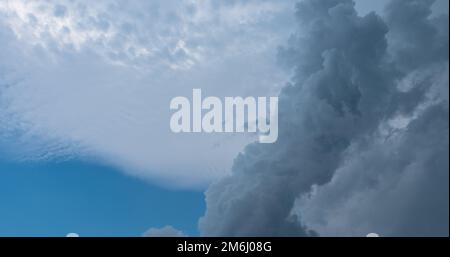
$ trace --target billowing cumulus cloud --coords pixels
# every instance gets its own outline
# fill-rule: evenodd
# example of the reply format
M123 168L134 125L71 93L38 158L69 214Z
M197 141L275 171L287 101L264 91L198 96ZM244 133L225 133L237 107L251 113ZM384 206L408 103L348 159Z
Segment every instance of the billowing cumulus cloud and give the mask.
M329 184L313 188L313 193L297 203L297 211L304 213L305 220L326 235L361 235L374 230L384 235L429 236L448 236L448 177L449 173L448 152L448 16L429 19L429 7L432 1L394 1L386 8L386 20L390 30L387 36L390 46L390 52L395 58L396 68L402 72L398 87L403 93L402 97L397 96L397 116L369 139L361 143L355 143L346 153L345 160Z
M278 143L271 145L250 144L235 160L231 175L210 186L206 194L207 210L200 222L201 232L205 235L245 236L312 235L351 235L362 236L371 232L393 236L448 235L448 147L448 15L431 17L432 1L414 0L399 0L390 2L382 16L372 13L362 16L358 15L351 0L305 0L297 3L296 12L298 30L279 54L281 62L294 70L293 81L281 90L280 97Z

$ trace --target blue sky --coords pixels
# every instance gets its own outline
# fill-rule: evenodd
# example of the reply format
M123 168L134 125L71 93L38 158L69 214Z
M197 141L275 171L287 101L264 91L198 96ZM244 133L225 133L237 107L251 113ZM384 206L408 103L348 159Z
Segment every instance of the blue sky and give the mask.
M55 163L15 163L2 160L0 164L0 236L64 236L70 232L75 232L83 236L140 236L151 227L162 227L168 224L172 224L189 235L197 235L197 221L204 211L204 197L202 192L174 190L165 189L124 174L115 169L95 164L78 161Z

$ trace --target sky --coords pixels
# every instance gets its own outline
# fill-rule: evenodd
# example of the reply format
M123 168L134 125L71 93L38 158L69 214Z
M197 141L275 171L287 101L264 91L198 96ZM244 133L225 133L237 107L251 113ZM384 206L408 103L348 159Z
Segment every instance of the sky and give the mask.
M298 1L292 0L174 1L53 1L7 0L0 2L0 194L0 235L63 236L71 231L86 236L224 235L363 235L372 232L388 235L448 235L448 182L448 158L448 64L448 0L397 1L346 0ZM191 97L192 88L200 88L206 96L280 96L280 139L275 145L263 146L253 143L258 138L253 134L173 134L169 128L169 100L176 96ZM411 212L417 213L416 217L405 218Z
M170 223L191 235L198 234L196 225L198 218L204 211L203 195L201 192L181 190L168 190L148 183L131 176L126 176L116 169L98 164L79 161L73 161L54 163L27 164L6 162L2 160L1 165L0 186L3 190L0 199L1 206L0 219L0 226L1 236L47 236L58 237L65 236L69 233L76 233L82 236L141 236L151 227L163 227Z

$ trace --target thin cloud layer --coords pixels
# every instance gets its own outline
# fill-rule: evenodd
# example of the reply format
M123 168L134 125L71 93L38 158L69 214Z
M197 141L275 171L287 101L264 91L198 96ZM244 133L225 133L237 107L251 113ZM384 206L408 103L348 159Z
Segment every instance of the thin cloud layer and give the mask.
M363 236L371 232L391 236L448 235L448 148L448 15L430 18L433 1L412 0L392 1L387 7L383 18L372 12L364 16L358 16L352 0L306 0L298 3L296 10L298 30L279 54L281 62L295 71L292 83L283 88L280 97L278 143L271 145L250 144L235 160L231 175L210 186L206 194L207 210L200 222L200 230L204 236L269 236L346 235Z
M0 52L0 140L4 152L22 160L52 160L56 158L91 158L121 167L131 174L165 183L171 186L203 186L210 181L227 173L235 156L254 137L241 135L174 135L169 128L170 111L169 104L172 98L180 95L190 97L194 88L202 88L205 95L223 96L246 95L264 96L277 94L286 72L277 67L274 59L276 46L288 37L293 1L166 1L44 1L10 0L0 2L0 38L2 45ZM207 157L197 153L209 153Z

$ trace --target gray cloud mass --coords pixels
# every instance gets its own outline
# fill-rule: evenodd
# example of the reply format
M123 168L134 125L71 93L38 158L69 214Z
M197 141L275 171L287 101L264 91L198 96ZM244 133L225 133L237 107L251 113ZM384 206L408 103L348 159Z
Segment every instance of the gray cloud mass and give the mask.
M352 0L303 0L296 6L297 32L292 35L287 45L279 50L280 62L294 70L293 81L281 90L280 97L278 142L271 145L251 144L235 159L231 175L211 185L206 193L207 211L198 224L202 234L210 236L301 236L318 235L339 236L346 235L361 236L373 232L388 236L432 236L448 235L448 178L449 169L448 154L448 14L431 17L432 0L398 0L389 2L382 17L372 12L362 17L357 14Z

